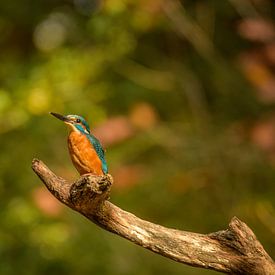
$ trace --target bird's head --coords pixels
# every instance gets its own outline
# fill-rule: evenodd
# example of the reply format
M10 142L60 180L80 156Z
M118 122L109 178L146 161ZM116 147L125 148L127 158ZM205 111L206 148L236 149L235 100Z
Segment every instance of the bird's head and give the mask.
M88 124L84 118L80 116L76 115L65 115L67 116L62 115L52 112L49 113L51 114L62 121L69 126L72 131L77 131L86 134L90 134L90 129Z

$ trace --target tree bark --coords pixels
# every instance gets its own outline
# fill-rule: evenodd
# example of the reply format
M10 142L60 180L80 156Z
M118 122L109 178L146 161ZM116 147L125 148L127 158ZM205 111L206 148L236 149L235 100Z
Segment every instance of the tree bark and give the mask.
M275 264L271 258L264 249L252 231L246 224L235 217L230 222L228 229L208 234L202 234L177 230L164 227L141 219L130 213L123 210L109 202L110 191L113 180L110 175L101 176L85 175L81 177L74 183L70 183L54 174L41 160L34 159L32 163L32 168L52 194L60 201L72 209L80 213L96 224L105 229L158 254L176 261L189 265L231 274L270 275L275 275Z

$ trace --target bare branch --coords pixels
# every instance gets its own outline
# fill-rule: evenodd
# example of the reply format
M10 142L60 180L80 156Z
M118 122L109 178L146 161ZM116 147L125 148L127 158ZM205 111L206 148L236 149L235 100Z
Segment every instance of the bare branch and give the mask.
M156 253L179 262L193 266L214 270L225 273L238 274L262 275L267 274L275 274L275 264L266 252L250 228L244 223L235 217L231 221L228 229L210 234L201 234L176 230L157 225L141 219L132 214L125 211L114 205L108 201L111 186L113 181L111 175L101 176L85 175L75 182L70 183L54 174L42 161L35 159L32 164L32 168L53 195L59 200L74 210L80 213L104 229L114 233Z

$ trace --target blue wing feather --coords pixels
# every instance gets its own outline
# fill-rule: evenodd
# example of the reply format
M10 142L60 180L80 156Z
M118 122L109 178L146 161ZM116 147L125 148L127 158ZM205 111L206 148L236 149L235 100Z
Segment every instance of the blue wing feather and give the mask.
M95 136L91 135L87 135L87 136L89 140L93 146L97 154L101 161L102 165L102 169L105 174L108 173L108 168L107 163L105 159L105 153L99 141Z

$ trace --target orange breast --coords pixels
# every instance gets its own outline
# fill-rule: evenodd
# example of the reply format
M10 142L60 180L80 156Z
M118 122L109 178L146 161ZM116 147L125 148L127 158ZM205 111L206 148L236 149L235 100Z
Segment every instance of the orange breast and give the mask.
M90 173L97 175L103 175L101 161L97 155L96 151L93 149L92 145L86 136L74 131L69 134L68 141L68 146L70 155L73 163L76 168L80 174L81 175L85 174Z

